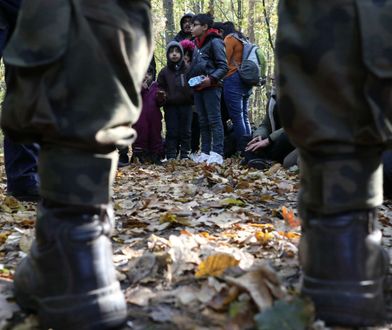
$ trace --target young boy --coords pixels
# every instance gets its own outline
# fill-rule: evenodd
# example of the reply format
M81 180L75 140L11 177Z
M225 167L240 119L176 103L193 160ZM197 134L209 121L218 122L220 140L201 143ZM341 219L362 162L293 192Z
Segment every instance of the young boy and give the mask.
M157 164L161 164L160 160L163 155L163 142L161 134L162 130L162 115L160 108L162 102L158 93L158 84L154 81L155 71L151 64L142 83L142 111L138 120L133 127L137 133L137 138L132 147L133 149L133 159L137 158L141 163L150 162Z
M193 98L192 91L188 85L185 74L187 71L187 67L184 61L184 54L182 46L177 41L173 41L168 44L166 53L167 57L167 66L160 71L157 81L160 89L165 93L164 111L166 126L166 156L167 160L172 160L177 158L177 151L179 145L180 153L180 159L188 159L190 154L191 133L192 111Z
M203 76L204 78L200 85L194 87L196 109L198 113L201 133L201 137L202 153L193 159L197 162L207 161L208 164L223 164L223 149L224 135L220 109L221 105L222 81L228 70L224 43L217 30L212 28L213 20L211 16L207 14L197 14L192 19L192 24L191 28L192 34L195 38L196 48L193 54L192 62L192 66L188 74L188 78L192 78L198 76Z

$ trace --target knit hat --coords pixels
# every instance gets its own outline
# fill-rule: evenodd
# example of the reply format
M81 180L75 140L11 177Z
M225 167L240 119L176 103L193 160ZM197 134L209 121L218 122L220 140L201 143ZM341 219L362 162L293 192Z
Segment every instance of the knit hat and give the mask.
M195 44L191 41L187 39L185 39L181 41L180 44L182 47L184 51L184 53L186 53L188 52L192 54L195 47Z

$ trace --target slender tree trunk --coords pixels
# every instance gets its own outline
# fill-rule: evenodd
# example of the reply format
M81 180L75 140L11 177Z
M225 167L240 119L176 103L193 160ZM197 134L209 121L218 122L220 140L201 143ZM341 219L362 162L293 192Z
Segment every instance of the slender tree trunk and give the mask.
M255 42L255 33L254 29L255 23L255 8L256 0L248 0L248 9L249 7L248 16L248 28L247 35L250 41L253 43Z
M196 14L204 12L204 0L196 0L198 1L193 1L193 10L195 14Z
M238 30L242 30L243 18L243 4L242 0L237 0L237 11L238 23L238 27L237 25Z
M208 11L213 17L214 15L214 0L209 0Z
M175 28L174 19L173 0L163 0L163 7L165 12L166 22L166 32L165 36L166 40L166 43L170 42L174 37L176 33Z
M268 37L270 44L271 47L274 52L274 44L271 33L271 30L269 17L267 13L266 4L265 0L262 0L263 6L263 11L266 25L267 29Z

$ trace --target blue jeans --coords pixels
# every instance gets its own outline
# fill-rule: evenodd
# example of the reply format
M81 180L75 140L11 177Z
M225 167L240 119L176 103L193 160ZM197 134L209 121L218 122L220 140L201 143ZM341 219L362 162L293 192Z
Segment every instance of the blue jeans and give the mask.
M5 168L7 180L7 191L11 193L23 192L31 188L37 188L39 184L37 169L39 147L35 144L20 144L12 142L9 138L5 137L4 140L4 152Z
M223 156L224 151L223 147L224 139L224 134L221 116L220 101L221 103L221 88L211 88L200 91L195 91L194 96L195 107L199 117L199 121L201 138L201 152L208 154L212 151Z
M248 115L248 110L249 98L252 92L252 87L246 86L241 80L238 72L236 72L224 80L224 97L227 109L228 109L229 115L233 124L236 140L237 150L242 150L244 146L242 146L242 142L244 137L251 135L251 128Z

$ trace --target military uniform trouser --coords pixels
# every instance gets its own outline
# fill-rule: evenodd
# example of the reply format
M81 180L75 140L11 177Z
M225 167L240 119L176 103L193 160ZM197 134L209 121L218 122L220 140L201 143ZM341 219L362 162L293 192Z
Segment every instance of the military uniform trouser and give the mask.
M152 43L149 1L79 0L24 0L16 29L4 53L4 59L10 68L10 79L1 120L2 126L9 136L22 142L36 141L42 146L39 162L39 172L41 180L41 193L43 198L67 204L84 205L106 204L110 201L111 187L117 163L116 145L127 145L133 141L135 134L131 126L138 119L141 102L139 95L142 81L151 57Z
M281 0L279 10L279 23L277 41L277 50L279 77L280 114L285 128L294 144L299 148L301 160L301 190L299 200L300 212L307 211L328 214L373 208L382 203L382 174L381 155L384 148L390 143L392 131L392 39L390 34L392 27L392 1L348 0L315 1L311 0Z

